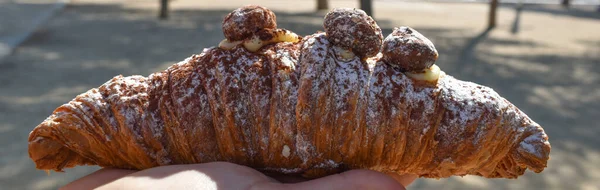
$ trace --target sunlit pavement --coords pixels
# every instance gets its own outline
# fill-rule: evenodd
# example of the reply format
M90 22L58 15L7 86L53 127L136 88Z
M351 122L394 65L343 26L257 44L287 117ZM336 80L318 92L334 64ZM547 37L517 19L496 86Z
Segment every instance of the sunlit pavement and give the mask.
M445 72L459 79L472 81L491 87L516 105L545 128L553 148L548 168L540 174L528 172L517 180L489 179L471 176L442 179L419 179L408 189L600 189L600 125L595 121L600 114L600 32L600 14L594 11L595 7L574 7L567 11L558 6L525 6L520 12L512 5L500 6L498 26L490 31L485 31L488 6L483 4L395 2L389 1L374 1L375 17L386 35L396 26L411 26L432 40L440 53L438 64ZM164 22L157 19L158 2L153 0L123 1L91 1L79 0L73 2L46 22L13 53L0 62L0 189L54 189L97 169L97 167L80 167L48 175L44 172L36 170L27 153L27 134L57 107L90 88L97 87L115 75L146 75L166 68L170 65L221 41L221 20L230 10L245 5L246 1L231 1L223 5L217 5L212 1L177 0L172 2L170 18ZM323 12L315 13L313 0L300 5L295 1L253 1L273 9L277 15L278 25L304 35L322 30ZM357 7L357 0L332 1L331 7Z

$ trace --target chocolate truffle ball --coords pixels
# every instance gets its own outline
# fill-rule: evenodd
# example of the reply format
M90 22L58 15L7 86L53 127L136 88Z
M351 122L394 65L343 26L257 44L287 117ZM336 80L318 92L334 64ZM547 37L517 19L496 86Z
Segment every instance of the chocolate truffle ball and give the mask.
M249 37L254 33L262 29L268 28L273 29L277 27L275 14L270 10L264 7L259 6L255 5L249 5L237 9L227 15L223 21L222 27L225 37L230 41L236 41L243 40Z
M431 41L415 30L409 27L394 28L393 33L386 37L383 43L382 58L383 61L403 71L420 71L430 67L434 64L438 57L438 53Z
M361 57L368 57L375 56L381 49L382 42L383 38L381 30L374 20L363 11L358 9L344 8L335 8L325 16L324 22L324 26L327 37L330 42L340 47L353 50L352 51L357 55Z

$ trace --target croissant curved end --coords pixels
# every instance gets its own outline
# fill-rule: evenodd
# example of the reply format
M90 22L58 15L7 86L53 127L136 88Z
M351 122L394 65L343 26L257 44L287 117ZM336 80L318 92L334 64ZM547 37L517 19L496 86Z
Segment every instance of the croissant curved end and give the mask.
M37 169L49 171L49 170L53 170L57 172L62 172L64 168L70 168L74 167L78 165L94 165L95 163L83 157L79 154L71 150L66 147L61 143L55 140L48 137L40 136L38 132L35 130L30 133L28 148L30 158L34 161ZM40 127L35 129L44 130L44 128Z
M64 168L71 168L80 165L96 165L96 163L69 148L69 143L62 141L65 139L79 139L79 133L74 131L77 127L77 118L68 112L68 104L64 104L55 110L53 114L32 130L29 135L28 142L28 152L30 157L36 165L36 168L42 170L53 170L58 172L62 172ZM57 134L69 135L69 137L65 137Z
M550 143L548 141L548 137L541 126L527 118L530 122L529 123L530 125L526 126L526 131L529 135L525 136L523 140L519 143L515 153L516 153L515 158L517 163L522 166L526 167L531 170L537 173L542 172L547 165L549 158L551 147Z

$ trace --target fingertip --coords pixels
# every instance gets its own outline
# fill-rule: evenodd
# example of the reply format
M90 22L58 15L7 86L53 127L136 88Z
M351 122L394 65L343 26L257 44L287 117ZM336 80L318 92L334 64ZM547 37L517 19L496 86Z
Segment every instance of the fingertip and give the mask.
M61 190L80 189L94 189L123 177L136 172L136 171L132 170L118 169L105 168L101 169L81 178L74 181L60 188Z

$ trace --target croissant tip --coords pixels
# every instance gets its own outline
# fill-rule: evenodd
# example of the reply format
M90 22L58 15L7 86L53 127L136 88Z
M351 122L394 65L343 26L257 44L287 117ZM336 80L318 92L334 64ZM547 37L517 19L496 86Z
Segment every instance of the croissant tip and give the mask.
M536 173L540 173L547 167L547 163L550 158L551 145L548 140L548 136L541 127L535 123L527 128L530 130L529 135L525 136L521 142L518 145L515 158L517 158L517 162L524 167Z

